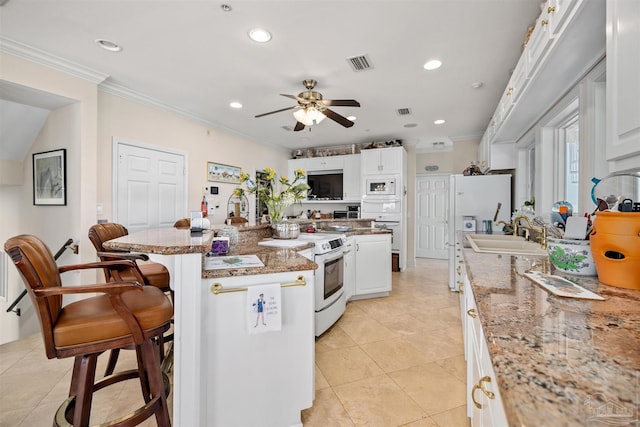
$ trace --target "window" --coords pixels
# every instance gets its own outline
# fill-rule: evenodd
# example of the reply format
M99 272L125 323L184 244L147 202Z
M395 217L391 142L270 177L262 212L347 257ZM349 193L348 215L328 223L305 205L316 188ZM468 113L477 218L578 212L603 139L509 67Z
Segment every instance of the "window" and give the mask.
M564 199L572 204L575 212L580 212L579 205L580 178L579 147L579 121L577 113L562 127L559 130L560 143L564 145L564 156L565 160L564 177Z

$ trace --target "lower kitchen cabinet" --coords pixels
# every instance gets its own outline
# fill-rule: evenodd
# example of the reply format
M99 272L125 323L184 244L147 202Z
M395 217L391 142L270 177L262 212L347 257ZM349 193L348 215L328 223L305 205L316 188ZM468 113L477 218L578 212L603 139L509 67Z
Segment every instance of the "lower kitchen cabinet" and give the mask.
M478 315L475 299L469 280L466 276L463 284L466 313L463 318L463 328L465 340L465 351L467 358L467 414L470 418L472 427L491 427L508 425L491 360L489 355L486 341Z
M392 287L391 272L391 234L387 233L383 234L360 235L354 236L355 242L355 297L366 296L364 297L386 296L390 292Z
M352 236L348 236L344 249L344 270L343 283L345 295L345 301L351 299L355 293L356 272L355 263L355 238Z

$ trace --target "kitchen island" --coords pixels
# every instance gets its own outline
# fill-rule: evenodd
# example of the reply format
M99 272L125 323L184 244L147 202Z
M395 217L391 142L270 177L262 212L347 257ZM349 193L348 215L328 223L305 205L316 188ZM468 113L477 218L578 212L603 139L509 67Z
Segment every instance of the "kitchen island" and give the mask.
M471 249L463 249L467 274L465 289L467 304L462 322L479 321L481 338L474 348L467 344L474 341L474 326L465 328L465 341L468 364L475 351L488 355L489 369L495 377L488 380L473 378L473 370L482 369L482 359L468 365L468 414L477 425L487 425L486 416L495 400L501 400L504 418L509 426L549 426L636 425L639 419L640 395L640 291L613 287L600 283L597 278L571 275L552 271L547 257L499 255L475 252ZM605 301L560 298L549 293L522 274L529 269L560 275L604 297ZM485 396L495 391L493 401Z
M169 268L175 293L173 423L177 426L234 426L259 425L279 427L301 426L300 411L312 405L314 393L314 338L313 327L314 305L314 270L317 265L290 249L261 247L252 244L253 239L261 239L261 233L268 231L264 226L244 227L245 234L237 248L229 253L230 258L253 254L264 265L259 267L244 267L232 264L232 268L208 270L206 253L210 250L214 233L210 231L192 236L189 230L172 228L144 230L105 243L105 247L147 253L154 261L163 263ZM281 284L281 328L254 334L248 326L247 297L251 288Z

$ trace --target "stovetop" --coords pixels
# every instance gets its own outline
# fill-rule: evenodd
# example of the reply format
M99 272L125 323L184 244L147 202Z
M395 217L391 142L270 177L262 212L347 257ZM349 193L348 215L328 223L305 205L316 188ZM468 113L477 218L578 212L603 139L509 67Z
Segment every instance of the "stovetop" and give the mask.
M263 246L282 247L293 248L303 246L310 242L314 243L314 254L318 255L330 252L345 245L346 241L346 236L343 234L322 232L324 233L300 233L297 239L271 239L258 242L259 245Z

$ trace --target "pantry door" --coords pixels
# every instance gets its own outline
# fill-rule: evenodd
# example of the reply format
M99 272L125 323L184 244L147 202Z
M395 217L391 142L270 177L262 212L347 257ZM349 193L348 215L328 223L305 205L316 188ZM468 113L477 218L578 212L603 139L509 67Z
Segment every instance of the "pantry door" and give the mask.
M448 219L447 215L448 209L449 185L450 175L417 175L416 180L416 257L443 259L448 259Z
M113 185L114 221L126 226L130 233L149 228L172 227L176 220L187 216L186 166L186 153L126 140L114 138Z

